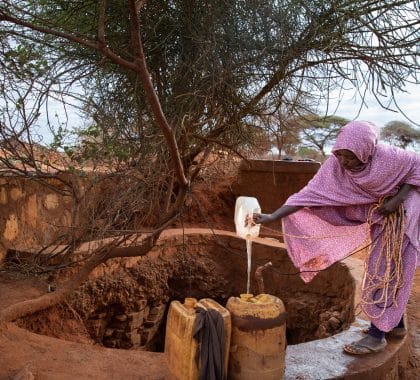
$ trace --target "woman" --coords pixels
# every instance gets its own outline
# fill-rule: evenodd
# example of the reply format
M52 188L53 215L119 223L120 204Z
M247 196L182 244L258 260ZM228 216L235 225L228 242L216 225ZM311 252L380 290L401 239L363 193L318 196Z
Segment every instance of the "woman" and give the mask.
M283 218L283 231L288 252L295 266L300 269L302 279L308 283L318 272L366 245L371 247L362 292L362 309L371 318L371 327L365 337L344 347L345 352L352 354L364 354L383 350L386 345L385 333L392 331L401 335L405 332L403 316L407 303L416 266L420 264L420 219L420 155L396 148L378 144L375 126L367 122L353 121L343 127L337 137L332 153L306 187L290 197L283 206L271 214L255 214L253 220L256 224L270 222ZM399 230L402 234L397 238Z

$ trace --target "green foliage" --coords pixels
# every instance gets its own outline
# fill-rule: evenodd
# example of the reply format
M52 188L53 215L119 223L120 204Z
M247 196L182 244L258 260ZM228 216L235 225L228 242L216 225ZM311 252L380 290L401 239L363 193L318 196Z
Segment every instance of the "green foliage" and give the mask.
M420 130L412 126L408 123L401 121L391 121L384 126L381 131L380 137L384 140L403 149L405 149L410 146L416 146L420 141Z
M300 146L297 152L298 155L304 159L312 159L317 161L321 161L325 158L320 154L319 150L312 148L308 147Z
M306 147L318 149L324 158L326 154L326 148L334 142L339 131L348 121L347 119L334 115L326 116L322 116L311 114L300 117L295 120L296 128L299 129L302 137L302 141Z
M9 70L14 72L16 76L22 79L40 77L44 75L48 69L48 62L43 56L41 52L33 49L33 45L22 40L21 43L12 48L10 46L3 51L3 63Z
M57 131L55 134L54 132L53 141L50 146L52 149L57 150L55 149L60 148L63 146L64 132L63 128L64 127L60 126Z

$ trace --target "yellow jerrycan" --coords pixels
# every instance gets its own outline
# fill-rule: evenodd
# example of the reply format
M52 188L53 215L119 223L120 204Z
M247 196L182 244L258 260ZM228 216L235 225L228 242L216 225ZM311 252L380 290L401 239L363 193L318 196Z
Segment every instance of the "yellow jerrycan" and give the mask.
M199 369L196 363L196 356L198 348L197 342L193 336L194 325L196 318L195 307L201 307L205 309L215 309L221 314L224 321L225 333L225 355L224 362L225 374L227 374L231 331L231 322L230 313L222 306L212 299L205 298L198 301L193 298L185 298L184 303L177 301L172 301L169 308L166 326L165 345L164 349L169 373L166 379L171 380L197 380L199 377Z
M275 296L263 294L253 297L252 294L244 294L239 297L229 297L226 307L231 314L232 331L228 378L230 380L280 380L284 378L286 337L286 314L283 302Z

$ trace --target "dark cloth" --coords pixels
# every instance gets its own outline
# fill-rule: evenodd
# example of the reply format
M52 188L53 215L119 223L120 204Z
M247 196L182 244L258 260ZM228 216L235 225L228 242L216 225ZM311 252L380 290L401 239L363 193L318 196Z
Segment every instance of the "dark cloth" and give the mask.
M385 332L376 327L371 321L371 325L369 329L368 334L374 337L379 339L383 339L385 336ZM399 328L403 328L405 327L404 320L404 315L396 327Z
M379 329L371 322L371 325L368 332L369 335L378 339L383 339L385 336L385 332L384 332Z
M224 369L225 347L226 338L225 337L225 329L223 317L217 310L211 309L206 310L200 307L196 307L196 313L197 313L193 331L193 336L198 344L198 349L196 357L197 365L199 369L199 380L222 380L226 378L226 375Z

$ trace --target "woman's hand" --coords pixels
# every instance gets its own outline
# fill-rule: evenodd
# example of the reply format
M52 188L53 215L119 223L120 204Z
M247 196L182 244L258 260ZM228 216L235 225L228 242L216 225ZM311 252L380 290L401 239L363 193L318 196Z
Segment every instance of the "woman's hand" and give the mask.
M245 226L251 225L252 226L259 224L270 222L273 220L272 214L255 213L247 216L245 220Z
M257 224L268 223L273 222L277 220L292 214L301 209L304 206L295 206L283 205L271 214L267 214L259 213L249 214L245 219L245 227L252 226Z
M386 216L396 211L397 211L398 208L404 201L407 197L409 193L414 187L413 185L409 184L402 184L398 190L397 194L391 197L385 199L385 200L382 206L380 206L377 210L380 214Z
M387 216L393 213L398 210L398 208L402 202L403 201L400 197L396 196L388 198L387 198L382 205L377 210L381 215L386 216Z

